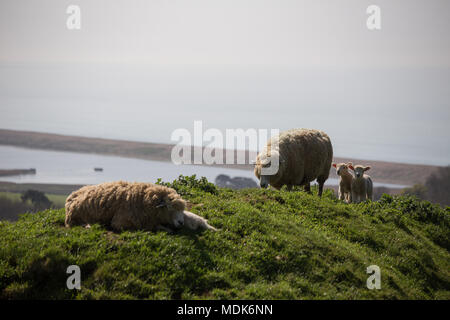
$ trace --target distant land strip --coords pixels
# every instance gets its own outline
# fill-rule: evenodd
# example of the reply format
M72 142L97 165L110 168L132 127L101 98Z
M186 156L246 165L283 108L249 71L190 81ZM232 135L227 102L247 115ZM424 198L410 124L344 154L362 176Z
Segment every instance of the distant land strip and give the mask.
M36 170L32 168L30 169L0 169L0 177L7 176L28 175L26 174L36 174Z
M38 183L19 183L0 181L0 192L7 192L22 193L28 190L37 190L43 192L47 194L64 195L68 195L72 192L80 188L85 185L54 184Z
M35 149L59 151L96 154L117 156L149 160L171 162L171 152L174 145L168 144L153 143L85 137L45 133L37 132L0 129L0 145L4 145ZM423 183L439 166L398 163L391 162L334 157L334 162L353 162L353 164L363 164L371 166L370 174L376 182L385 183L407 185L413 185L417 183ZM211 165L214 166L244 170L253 170L252 164L241 164L229 165L225 164L223 165ZM238 153L244 152L248 163L248 159L254 160L256 152L239 151L234 154L236 160ZM337 178L334 168L331 168L330 178ZM192 148L192 156L194 153L194 148Z

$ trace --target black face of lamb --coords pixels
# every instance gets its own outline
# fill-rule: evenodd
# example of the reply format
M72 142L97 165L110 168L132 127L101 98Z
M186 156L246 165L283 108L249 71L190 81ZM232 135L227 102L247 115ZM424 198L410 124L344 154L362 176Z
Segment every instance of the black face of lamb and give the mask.
M266 177L262 176L260 178L260 187L264 189L268 187L268 183Z

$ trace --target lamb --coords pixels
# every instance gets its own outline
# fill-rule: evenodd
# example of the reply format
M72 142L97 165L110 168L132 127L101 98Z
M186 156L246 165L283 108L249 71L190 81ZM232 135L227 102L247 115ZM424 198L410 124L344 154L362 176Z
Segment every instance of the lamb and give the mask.
M184 211L184 225L187 229L192 230L199 230L197 229L204 230L208 229L211 230L215 231L219 230L217 229L212 226L208 224L207 220L193 213L188 211Z
M338 196L340 200L344 200L348 203L352 203L352 191L351 187L353 179L353 175L349 172L349 168L353 164L350 162L346 164L344 163L337 163L339 164L333 163L332 166L337 169L336 170L338 176L340 177L338 193Z
M319 184L319 196L322 195L324 183L328 179L333 155L333 149L330 139L327 134L321 131L310 129L291 129L271 138L267 145L264 148L256 157L254 172L256 177L260 180L260 186L265 189L269 185L279 190L284 184L290 189L294 186L304 186L305 191L310 192L310 182L316 179ZM277 171L277 159L279 166ZM274 167L275 171L270 172ZM271 162L275 159L275 163Z
M363 172L370 170L369 169L372 167L368 166L357 165L355 166L352 165L348 167L355 172L355 176L351 184L352 194L352 200L357 203L364 201L367 199L372 200L373 187L373 183L371 177Z
M164 186L147 183L133 183L118 181L83 187L69 195L65 205L66 213L65 226L83 225L96 223L100 223L117 231L142 229L150 231L163 230L170 232L174 229L181 228L187 220L186 228L214 229L199 217L190 212L185 211L186 203L174 189ZM192 223L195 216L203 222Z

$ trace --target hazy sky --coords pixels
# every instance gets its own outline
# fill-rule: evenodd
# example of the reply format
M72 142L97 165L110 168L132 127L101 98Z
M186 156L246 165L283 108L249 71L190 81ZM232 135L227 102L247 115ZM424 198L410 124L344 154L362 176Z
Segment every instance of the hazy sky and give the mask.
M338 1L332 0L172 0L45 0L0 0L0 61L41 62L99 62L121 62L154 64L237 65L271 65L337 67L420 66L450 66L450 17L450 0L342 0ZM380 6L382 17L382 30L373 32L366 29L366 8L372 4ZM66 9L71 3L81 7L82 30L70 31L66 29Z

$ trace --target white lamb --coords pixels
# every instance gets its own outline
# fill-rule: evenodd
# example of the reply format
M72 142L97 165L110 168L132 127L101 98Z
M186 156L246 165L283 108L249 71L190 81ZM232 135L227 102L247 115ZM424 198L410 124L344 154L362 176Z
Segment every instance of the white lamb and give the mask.
M339 164L333 163L332 166L337 169L336 170L338 176L340 177L338 193L338 196L340 200L344 200L348 203L352 203L352 187L351 189L353 179L354 179L353 175L350 173L348 169L352 166L352 162L350 162L346 164L344 163L337 163Z
M190 230L203 230L210 229L208 230L218 231L217 229L212 226L208 224L207 220L202 217L195 214L189 211L185 211L183 212L184 218L184 227Z
M353 170L355 174L355 176L352 182L351 188L352 192L352 201L357 203L367 200L365 199L372 200L373 187L373 183L371 177L363 172L370 170L369 169L372 167L368 166L357 165L353 167L352 165L348 167Z

